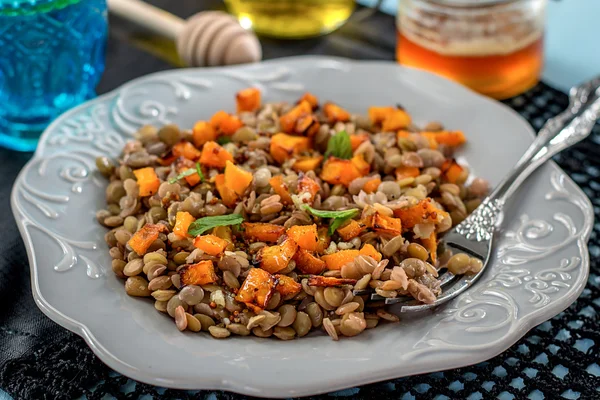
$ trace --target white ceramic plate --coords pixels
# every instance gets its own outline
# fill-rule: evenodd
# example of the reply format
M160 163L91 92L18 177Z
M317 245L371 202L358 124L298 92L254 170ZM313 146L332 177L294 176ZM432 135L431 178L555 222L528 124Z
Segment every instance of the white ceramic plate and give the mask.
M105 181L95 172L94 160L97 155L117 156L123 144L140 125L174 122L187 127L221 109L234 110L234 92L254 84L261 87L266 101L294 100L307 90L324 100L333 100L354 112L365 112L368 105L403 104L419 123L433 119L466 132L469 142L459 156L468 161L475 173L497 183L532 141L533 133L528 124L510 109L436 76L386 62L361 62L319 57L298 57L233 68L187 69L164 72L137 79L112 92L65 113L45 131L34 157L19 175L12 192L12 208L28 251L35 300L44 313L56 322L82 336L98 357L112 368L136 380L162 386L190 389L223 389L256 396L275 397L309 395L402 376L464 366L479 362L502 352L534 326L558 314L576 299L587 281L589 266L586 243L593 222L592 205L579 188L552 162L532 176L507 210L491 264L484 276L471 290L443 308L393 324L384 324L357 337L334 342L328 337L318 335L287 342L249 337L216 340L204 334L179 333L171 319L155 311L151 301L127 297L122 282L110 271L110 259L103 237L105 230L95 222L95 211L103 206Z

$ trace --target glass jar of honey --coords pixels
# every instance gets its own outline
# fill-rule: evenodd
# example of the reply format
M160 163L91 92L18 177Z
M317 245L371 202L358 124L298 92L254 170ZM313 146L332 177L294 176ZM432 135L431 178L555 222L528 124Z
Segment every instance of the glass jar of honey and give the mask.
M400 64L425 69L459 82L481 93L497 99L504 99L526 91L538 82L543 65L543 42L546 0L400 0L397 21L397 58Z

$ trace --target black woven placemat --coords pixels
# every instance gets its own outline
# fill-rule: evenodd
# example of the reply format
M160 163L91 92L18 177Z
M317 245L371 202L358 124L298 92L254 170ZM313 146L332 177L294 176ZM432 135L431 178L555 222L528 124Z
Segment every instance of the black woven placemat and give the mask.
M511 399L515 398L548 399L560 398L575 399L589 399L600 398L600 368L599 364L600 326L600 244L599 240L600 224L596 223L589 242L591 257L591 273L587 287L577 302L555 318L535 328L507 351L489 361L473 366L444 372L411 377L373 384L312 398L317 399L328 397L395 399L466 399L473 400L487 398ZM29 319L23 316L23 312L34 307L28 283L28 269L22 244L18 240L4 245L0 256L4 264L12 267L2 271L0 319L5 322L0 329L0 363L5 363L0 370L0 386L17 399L70 399L85 395L88 399L119 398L136 399L147 395L157 398L202 399L237 399L246 397L223 392L167 390L132 381L114 372L96 358L80 337L60 328L45 318ZM596 125L590 138L556 157L556 161L583 189L593 201L596 219L600 221L600 125ZM505 102L528 120L537 131L547 119L566 108L568 96L541 83L529 92ZM1 201L6 202L6 190L2 189ZM11 222L1 221L2 226L12 226ZM37 349L32 352L26 352L30 348Z

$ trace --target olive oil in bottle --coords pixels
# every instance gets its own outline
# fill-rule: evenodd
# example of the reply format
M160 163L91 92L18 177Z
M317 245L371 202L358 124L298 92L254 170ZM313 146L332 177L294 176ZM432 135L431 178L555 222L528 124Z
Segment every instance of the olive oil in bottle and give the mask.
M237 17L244 28L251 29L260 34L273 37L284 38L303 38L325 34L334 30L340 26L349 18L355 7L355 0L225 0L228 10Z

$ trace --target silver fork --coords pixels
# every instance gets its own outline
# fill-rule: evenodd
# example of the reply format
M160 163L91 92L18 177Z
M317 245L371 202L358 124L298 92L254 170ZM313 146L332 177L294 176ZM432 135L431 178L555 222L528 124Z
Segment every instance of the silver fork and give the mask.
M368 291L355 291L355 294L371 294L371 301L383 301L387 304L400 304L400 312L415 312L434 308L449 301L465 291L483 274L489 262L496 225L502 218L502 210L509 199L531 173L556 154L580 141L589 135L595 123L600 117L600 75L594 79L571 89L569 107L562 113L547 121L532 144L510 172L474 212L441 238L440 244L454 253L461 252L477 258L483 262L483 267L478 274L470 275L454 275L446 270L439 278L443 292L432 304L423 304L410 297L385 298Z

